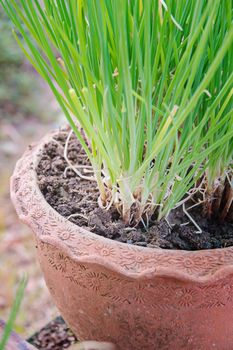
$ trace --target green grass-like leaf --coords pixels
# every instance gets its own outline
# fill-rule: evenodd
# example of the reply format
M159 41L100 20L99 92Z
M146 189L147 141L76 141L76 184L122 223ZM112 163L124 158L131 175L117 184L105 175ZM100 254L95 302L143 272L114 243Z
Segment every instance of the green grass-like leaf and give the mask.
M27 281L26 277L22 278L20 282L17 290L16 295L10 314L9 318L4 329L2 339L0 339L0 350L4 350L14 326L14 323L18 314L22 299L23 299L24 293L26 287Z
M149 215L157 208L159 219L167 215L179 202L196 182L205 175L209 186L231 166L233 141L232 85L233 40L232 7L228 0L181 0L177 1L129 0L44 0L44 7L39 1L13 0L0 0L16 28L16 39L30 61L50 86L74 132L84 147L92 164L104 205L116 202L125 222L138 222L143 214ZM87 149L76 123L81 125L91 144L91 149ZM137 214L132 217L129 209L135 201L140 205Z

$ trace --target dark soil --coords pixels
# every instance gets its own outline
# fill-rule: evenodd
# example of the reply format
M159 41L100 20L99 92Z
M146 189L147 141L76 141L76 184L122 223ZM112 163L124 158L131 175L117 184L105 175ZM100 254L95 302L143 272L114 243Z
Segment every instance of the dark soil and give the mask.
M140 246L155 247L170 249L196 250L225 247L233 245L233 224L227 222L223 223L213 222L202 216L200 206L188 211L202 229L202 233L197 233L197 229L189 220L181 208L172 211L168 219L169 223L163 219L160 223L151 221L147 231L141 223L137 228L126 227L120 218L118 212L113 208L108 211L105 211L98 207L97 200L99 195L96 182L82 179L76 175L74 171L69 168L63 156L64 152L64 146L67 136L67 131L61 131L61 133L55 137L53 141L46 145L40 160L37 170L39 186L48 203L59 213L63 216L67 218L72 222L97 234L115 240ZM81 165L90 165L87 158L76 138L72 137L69 144L68 151L68 157L72 164Z
M57 317L56 319L49 323L37 333L30 337L27 341L35 347L41 350L61 350L69 348L72 345L77 342L77 339L70 329L67 326L64 321L61 317Z

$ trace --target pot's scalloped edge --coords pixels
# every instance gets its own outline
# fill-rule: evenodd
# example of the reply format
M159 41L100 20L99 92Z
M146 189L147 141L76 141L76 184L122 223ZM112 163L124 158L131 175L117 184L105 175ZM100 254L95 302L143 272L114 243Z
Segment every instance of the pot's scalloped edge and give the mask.
M215 273L207 274L203 276L195 276L184 272L174 271L169 268L160 266L152 268L148 268L142 271L138 272L126 271L118 265L100 256L96 255L92 255L78 256L73 253L68 247L61 242L51 237L47 236L40 238L41 242L51 245L56 248L60 252L74 261L81 264L89 264L93 265L104 266L108 270L117 272L119 275L126 276L126 274L128 278L144 280L149 279L156 278L169 278L174 280L178 280L186 282L193 282L203 284L207 283L205 282L211 283L224 278L228 275L233 274L233 266L224 266L218 269ZM156 265L156 259L155 262Z
M40 190L37 183L37 177L35 169L38 163L40 153L46 143L48 143L59 131L56 130L48 134L40 141L29 147L18 161L10 182L11 194L11 198L21 221L30 226L37 238L42 242L52 245L61 251L74 261L81 263L86 263L99 265L116 272L127 277L137 279L145 279L155 277L171 278L185 281L201 283L212 282L223 278L230 274L233 274L233 247L217 249L196 251L172 250L152 248L138 247L104 238L77 226L63 217L58 213L47 203ZM26 187L35 189L31 198L37 198L37 210L45 212L45 216L52 212L53 219L56 224L53 229L51 235L41 235L35 227L34 220L32 219L33 211L33 205L31 206L24 195L17 193L14 186L14 182L17 179L24 191ZM87 238L92 241L92 246L89 253L87 246L84 247L88 253L81 255L73 253L70 247L75 242L77 246ZM63 225L63 231L70 230L74 232L76 236L74 240L69 239L61 241L54 230L59 228L59 225ZM100 255L100 251L93 248L97 244L104 246L117 254L121 253L118 259L113 260L111 256L104 257ZM123 256L131 266L135 261L135 267L127 268L127 262L124 266L120 263ZM23 214L21 206L26 204L28 211L27 215ZM142 257L141 264L138 258ZM40 217L37 221L41 221Z

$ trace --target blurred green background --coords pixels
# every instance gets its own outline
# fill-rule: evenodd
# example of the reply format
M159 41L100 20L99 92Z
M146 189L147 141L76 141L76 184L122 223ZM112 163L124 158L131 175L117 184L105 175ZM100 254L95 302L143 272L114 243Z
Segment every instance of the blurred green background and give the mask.
M12 34L12 26L0 5L0 125L0 282L0 319L7 320L10 308L13 303L15 290L22 274L28 275L28 283L23 302L17 320L15 329L25 338L38 330L56 315L57 311L52 302L47 290L36 259L33 237L29 229L19 222L9 197L9 179L14 167L15 163L29 143L34 142L51 129L57 126L61 118L61 113L51 93L24 57L17 45Z

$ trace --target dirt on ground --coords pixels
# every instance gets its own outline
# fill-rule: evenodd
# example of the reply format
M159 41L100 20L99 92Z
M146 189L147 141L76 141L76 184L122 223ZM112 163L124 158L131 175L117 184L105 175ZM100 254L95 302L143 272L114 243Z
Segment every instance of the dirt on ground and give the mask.
M97 203L99 194L96 182L80 178L69 166L64 157L64 146L68 135L67 131L61 131L59 135L55 137L53 141L46 145L37 169L39 186L47 201L58 213L67 218L72 222L97 234L118 241L135 245L149 247L155 247L171 249L197 250L226 247L233 245L233 225L229 223L221 223L213 222L202 216L201 208L197 207L189 212L193 218L198 224L202 230L199 234L196 228L186 215L182 208L178 208L170 213L168 219L158 222L150 220L148 227L146 229L141 223L136 227L129 227L125 225L116 209L112 208L107 211L99 207ZM68 158L72 165L82 165L89 166L90 164L84 152L74 135L69 141L68 150Z

